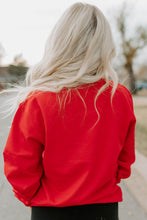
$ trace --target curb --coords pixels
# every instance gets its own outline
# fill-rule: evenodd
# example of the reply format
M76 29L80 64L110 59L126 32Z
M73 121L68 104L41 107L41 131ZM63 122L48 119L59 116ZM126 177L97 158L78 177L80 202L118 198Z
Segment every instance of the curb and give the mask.
M146 157L140 153L136 150L136 160L134 164L132 165L131 172L131 177L127 179L124 180L124 182L127 187L134 197L136 199L143 209L146 214L147 212L147 157Z

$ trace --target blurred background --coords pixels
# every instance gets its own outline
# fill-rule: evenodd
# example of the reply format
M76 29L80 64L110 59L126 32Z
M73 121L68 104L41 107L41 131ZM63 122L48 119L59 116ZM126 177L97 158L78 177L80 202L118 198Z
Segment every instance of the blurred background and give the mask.
M86 0L81 2L93 4L102 10L109 22L111 26L117 50L117 56L113 63L114 68L118 74L120 83L126 86L131 92L133 97L135 114L137 119L135 140L136 154L136 161L132 168L132 175L129 179L122 182L122 187L124 191L124 201L120 206L120 220L139 220L147 219L147 158L147 0L131 0L127 1L119 0ZM43 54L45 43L53 27L67 7L76 2L75 0L55 0L51 1L47 0L0 0L0 90L14 86L12 85L23 80L29 67L39 62ZM30 211L14 198L11 189L3 174L3 163L0 167L2 177L0 183L0 219L5 218L11 220L17 219L26 220L30 215ZM3 162L2 153L4 148L12 118L6 120L0 119L0 161ZM4 100L6 95L0 95L0 105Z

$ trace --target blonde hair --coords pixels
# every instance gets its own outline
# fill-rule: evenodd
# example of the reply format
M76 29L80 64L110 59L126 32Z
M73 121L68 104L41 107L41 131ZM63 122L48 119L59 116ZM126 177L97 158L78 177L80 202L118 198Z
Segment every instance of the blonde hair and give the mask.
M11 92L18 92L17 96L14 97L6 103L12 106L7 110L13 112L19 105L23 101L37 90L46 91L51 91L56 93L60 92L64 88L68 88L69 90L75 87L85 84L93 83L100 80L102 78L104 78L106 82L98 91L94 101L94 104L97 114L99 114L96 106L96 101L98 97L110 84L110 77L113 82L113 87L111 95L111 105L112 103L112 99L118 84L118 77L115 71L113 70L111 62L115 55L115 47L109 23L101 11L96 6L84 3L75 3L66 10L54 27L46 43L43 57L39 63L29 68L24 81L25 86L19 85L14 85L14 88L4 90L0 93Z

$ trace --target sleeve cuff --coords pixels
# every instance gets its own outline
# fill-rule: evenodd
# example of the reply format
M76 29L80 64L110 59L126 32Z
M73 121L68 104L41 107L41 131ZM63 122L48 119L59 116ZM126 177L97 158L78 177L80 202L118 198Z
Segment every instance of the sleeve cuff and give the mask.
M28 201L28 198L26 198L21 194L13 188L14 196L26 205L26 206L30 206L31 203L29 199Z

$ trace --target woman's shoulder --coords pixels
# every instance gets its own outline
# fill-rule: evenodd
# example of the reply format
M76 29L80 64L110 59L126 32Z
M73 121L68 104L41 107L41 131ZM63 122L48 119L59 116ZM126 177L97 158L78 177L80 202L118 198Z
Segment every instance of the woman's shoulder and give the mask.
M120 83L118 83L117 90L117 92L121 99L122 102L123 100L128 102L132 105L133 100L132 95L128 88L124 85Z
M56 93L55 92L40 90L34 90L36 91L32 91L29 93L27 98L26 101L31 102L35 100L41 100L39 99L43 100L43 99L47 100L49 97L50 99L56 96Z
M43 111L43 109L50 107L50 110L55 108L57 106L58 102L58 93L52 92L53 91L35 90L37 91L33 92L32 96L29 97L28 102L30 102L31 105L31 102L34 107L36 105L33 105L33 103L37 103L38 107Z
M119 103L120 108L124 109L125 113L127 111L132 112L130 113L134 115L134 107L133 98L131 93L128 88L124 85L120 83L118 83L116 91L116 95L114 95L115 98L114 99L116 100L117 104Z
M131 93L128 88L124 85L120 83L118 83L118 87L117 88L119 92L124 94L125 95L131 96Z
M116 91L117 93L131 96L131 93L128 88L124 85L120 83L118 83L117 86ZM114 82L111 80L109 80L109 87L113 88L112 87L114 86Z

